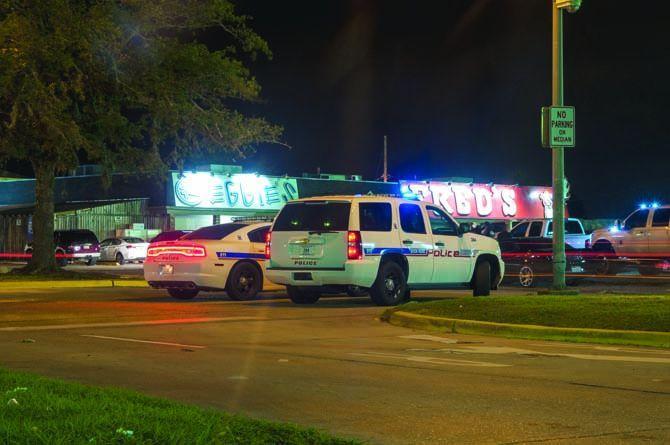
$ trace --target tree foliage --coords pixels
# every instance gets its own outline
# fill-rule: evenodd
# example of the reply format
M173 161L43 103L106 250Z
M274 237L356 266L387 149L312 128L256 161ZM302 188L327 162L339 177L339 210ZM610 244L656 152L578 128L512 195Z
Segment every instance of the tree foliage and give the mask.
M76 166L82 160L101 164L107 173L114 168L132 167L133 171L157 174L191 156L223 151L239 155L258 142L277 142L281 129L260 118L244 115L238 111L240 103L259 101L260 87L242 60L271 55L267 43L248 26L249 18L236 13L232 2L225 0L0 0L0 159L26 160L32 164L38 183L37 207L50 197L39 196L40 180L54 182L48 176ZM199 37L218 28L226 38L215 50L207 46Z

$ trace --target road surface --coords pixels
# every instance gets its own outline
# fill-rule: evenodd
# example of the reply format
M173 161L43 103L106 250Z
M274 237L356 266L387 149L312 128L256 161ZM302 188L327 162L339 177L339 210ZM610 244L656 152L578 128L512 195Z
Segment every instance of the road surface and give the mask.
M368 299L330 298L308 307L293 306L281 293L267 294L255 302L232 302L223 295L212 295L187 302L174 301L161 292L147 289L82 289L35 291L0 291L0 366L94 384L128 387L153 395L273 420L288 421L379 444L494 443L670 443L670 350L532 341L461 335L438 335L391 326L378 320L381 309L370 304ZM417 293L418 299L468 295L464 292Z

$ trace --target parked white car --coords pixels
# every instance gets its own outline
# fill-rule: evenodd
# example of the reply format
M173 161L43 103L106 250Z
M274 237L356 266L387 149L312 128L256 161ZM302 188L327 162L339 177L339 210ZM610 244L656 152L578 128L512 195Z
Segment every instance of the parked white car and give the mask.
M613 264L636 264L640 273L647 275L657 275L670 267L670 206L661 206L651 205L642 207L634 211L621 223L609 228L596 230L592 234L592 243L594 256L603 260L598 272L607 273Z
M149 246L147 259L144 265L144 276L151 287L166 289L171 296L181 299L194 298L201 291L226 291L231 298L237 300L253 300L264 286L265 240L270 227L269 223L234 222L204 227L183 236L178 240L153 243Z
M488 295L491 289L496 289L503 276L504 267L498 242L492 238L470 233L463 233L454 219L438 207L427 203L382 196L333 196L303 199L290 202L281 210L274 222L266 248L270 260L267 266L267 277L273 282L287 286L288 295L295 304L314 304L322 293L335 293L355 289L369 292L372 299L377 305L395 305L409 299L411 289L438 289L454 287L471 287L475 296Z
M147 255L147 249L149 244L140 238L132 237L125 237L123 238L111 238L103 240L100 244L100 261L115 261L120 265L130 262L140 262L145 260Z

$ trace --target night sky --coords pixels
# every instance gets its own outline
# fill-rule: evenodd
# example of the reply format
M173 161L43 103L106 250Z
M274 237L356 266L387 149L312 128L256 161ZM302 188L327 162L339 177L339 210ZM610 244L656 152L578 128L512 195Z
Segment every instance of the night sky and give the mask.
M322 172L360 174L371 180L381 176L382 137L389 136L390 170L393 178L470 177L481 182L551 185L550 151L540 146L539 110L551 101L551 12L549 0L454 0L432 1L353 0L286 1L237 0L239 12L253 16L252 26L268 41L275 55L271 61L260 60L250 65L262 86L265 102L252 110L285 127L284 139L293 149L265 145L242 163L252 171L297 175L320 167ZM571 211L578 217L623 217L640 202L655 200L670 203L670 155L665 117L670 99L670 35L661 0L640 3L585 0L579 13L565 15L565 103L576 107L577 147L566 152L566 173L572 187Z

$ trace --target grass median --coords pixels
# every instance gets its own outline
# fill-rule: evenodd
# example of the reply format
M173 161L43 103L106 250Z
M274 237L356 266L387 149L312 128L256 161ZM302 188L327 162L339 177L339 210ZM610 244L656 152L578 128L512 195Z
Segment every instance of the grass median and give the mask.
M581 294L576 296L537 295L533 296L501 296L481 298L451 298L425 302L412 302L386 312L384 318L396 324L418 327L423 323L426 328L448 330L452 332L479 333L512 337L575 341L589 341L620 344L633 344L666 347L670 347L670 296L658 295ZM452 321L441 323L440 318ZM470 319L480 323L467 323Z
M336 438L313 429L304 428L289 424L262 421L142 395L133 391L94 387L0 369L0 442L10 444L232 444L353 444L358 442Z

